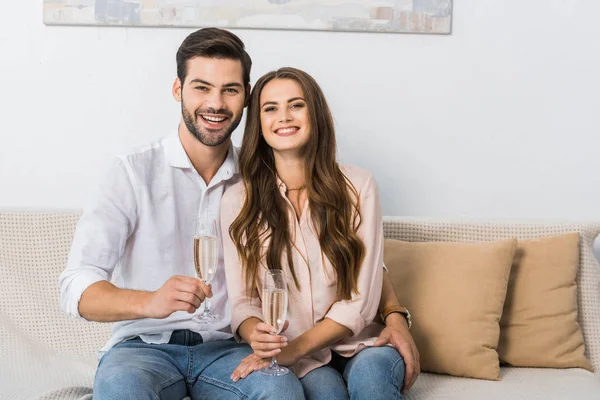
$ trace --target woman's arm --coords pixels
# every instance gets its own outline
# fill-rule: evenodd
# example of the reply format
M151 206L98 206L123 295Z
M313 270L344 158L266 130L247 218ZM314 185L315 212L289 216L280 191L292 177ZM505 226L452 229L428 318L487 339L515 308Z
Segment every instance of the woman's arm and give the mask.
M317 324L312 328L290 342L288 346L282 349L281 353L276 357L279 364L287 366L294 365L303 357L327 347L331 346L343 338L348 337L352 335L352 331L348 328L326 317L324 320Z
M372 176L369 175L359 193L359 200L361 216L361 224L357 231L359 238L363 241L365 248L365 254L357 280L358 294L353 293L351 299L338 301L332 305L325 317L330 319L350 329L354 336L358 335L363 329L373 321L377 313L381 295L383 280L383 223L379 195L377 185Z

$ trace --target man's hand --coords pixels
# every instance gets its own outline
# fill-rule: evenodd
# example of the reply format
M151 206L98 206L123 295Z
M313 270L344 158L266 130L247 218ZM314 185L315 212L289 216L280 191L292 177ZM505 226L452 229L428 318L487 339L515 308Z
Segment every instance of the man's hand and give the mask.
M420 373L420 356L411 334L409 332L407 323L404 317L397 313L392 313L385 319L386 327L381 333L374 345L375 346L382 346L390 343L402 356L406 367L403 388L401 393L405 394L408 392L415 382Z
M156 291L151 293L149 299L144 308L144 313L147 318L154 318L161 319L167 317L176 311L186 311L191 314L197 310L206 297L212 297L212 289L210 285L205 285L200 279L184 276L173 276L168 280Z

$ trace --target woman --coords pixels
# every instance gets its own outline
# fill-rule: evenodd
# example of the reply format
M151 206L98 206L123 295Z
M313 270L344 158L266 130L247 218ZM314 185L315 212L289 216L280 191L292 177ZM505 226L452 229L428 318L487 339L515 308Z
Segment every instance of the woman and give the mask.
M283 68L263 76L256 84L249 101L246 128L240 154L240 171L242 179L224 195L221 207L221 220L223 235L226 272L232 311L232 328L234 333L253 347L256 362L242 363L235 373L245 377L275 355L280 365L288 366L300 378L308 399L331 399L357 398L382 399L399 398L404 372L404 364L398 352L392 347L371 347L383 327L372 323L377 311L382 287L383 243L381 211L377 186L370 173L355 167L340 167L336 160L336 144L332 117L322 91L314 79L304 72L293 68ZM280 335L272 335L274 328L263 323L260 294L261 283L267 269L284 269L288 280L289 300L287 329Z

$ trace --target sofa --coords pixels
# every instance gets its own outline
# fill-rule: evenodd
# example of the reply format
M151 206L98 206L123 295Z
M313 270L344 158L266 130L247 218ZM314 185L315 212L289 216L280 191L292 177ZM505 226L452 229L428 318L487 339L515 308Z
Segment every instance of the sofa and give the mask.
M0 210L0 374L0 399L89 399L92 395L93 380L97 362L97 351L110 336L110 325L72 319L59 310L57 278L65 266L74 230L79 217L79 211L24 211ZM449 221L403 218L384 218L384 233L387 238L415 242L437 241L460 242L477 242L513 237L526 239L577 231L581 234L578 282L578 318L585 342L585 355L595 369L595 373L579 368L530 368L500 367L500 381L476 379L423 372L406 398L410 400L423 399L518 399L528 400L543 399L600 399L600 305L596 300L600 295L600 267L593 255L593 240L600 232L600 225L589 223L557 223Z

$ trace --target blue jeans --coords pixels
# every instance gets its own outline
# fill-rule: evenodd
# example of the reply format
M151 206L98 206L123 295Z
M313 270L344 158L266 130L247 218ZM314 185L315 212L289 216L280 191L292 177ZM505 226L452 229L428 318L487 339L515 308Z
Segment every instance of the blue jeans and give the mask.
M364 399L379 400L402 399L401 390L405 373L404 361L396 349L388 346L367 348L350 358L345 358L332 351L332 360L329 364L313 370L303 377L301 381L307 399L345 399L360 400Z
M233 339L208 342L204 343L199 334L186 330L174 331L169 344L147 344L139 338L128 340L117 345L104 355L100 361L96 374L93 395L94 400L141 399L158 399L179 400L189 395L193 399L304 399L302 385L293 374L277 377L269 377L256 372L234 383L230 378L233 371L245 357L251 354L252 350L248 345L236 343Z

